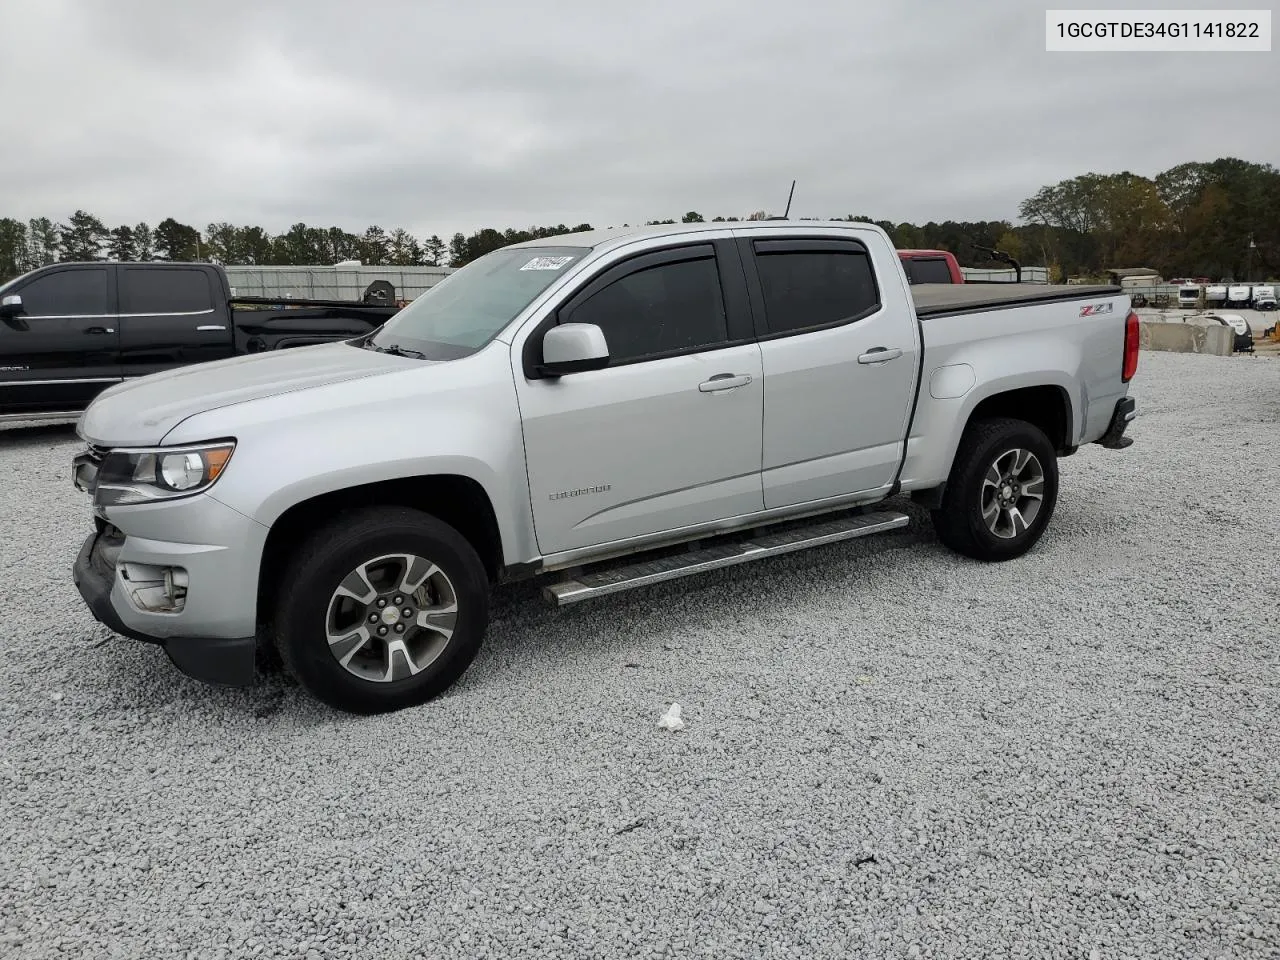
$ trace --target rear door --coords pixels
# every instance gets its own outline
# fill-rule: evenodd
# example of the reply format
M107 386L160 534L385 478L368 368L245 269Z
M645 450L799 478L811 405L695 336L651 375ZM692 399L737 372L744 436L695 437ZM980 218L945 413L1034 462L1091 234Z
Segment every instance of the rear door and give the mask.
M214 285L215 277L211 270L198 266L164 266L139 264L120 266L120 325L122 370L125 377L136 377L184 365L220 359L234 355L233 333L230 328L229 312Z
M537 542L543 555L648 536L757 512L762 508L760 477L763 388L759 347L755 342L737 251L728 240L675 245L619 258L584 281L530 336L528 348L517 353L516 383L522 421ZM611 358L609 367L545 380L532 375L544 331L557 322L590 323L604 330Z
M104 264L59 266L39 273L30 279L5 290L5 294L21 296L23 305L17 315L0 319L0 414L75 412L83 409L99 391L120 380L119 337L114 307L114 267Z
M763 493L766 508L770 509L890 488L903 458L906 430L918 377L919 355L917 324L891 251L873 250L856 238L829 236L764 238L754 231L739 240L759 333L766 390L763 427Z

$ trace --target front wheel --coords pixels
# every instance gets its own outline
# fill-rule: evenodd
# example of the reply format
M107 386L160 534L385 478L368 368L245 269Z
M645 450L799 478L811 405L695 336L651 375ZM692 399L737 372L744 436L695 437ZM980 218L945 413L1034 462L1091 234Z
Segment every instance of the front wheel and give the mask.
M284 576L276 609L276 639L283 663L308 691L327 704L349 712L371 715L423 703L444 691L462 675L477 654L488 622L488 583L482 563L471 545L454 528L427 514L403 508L366 508L343 514L302 544Z
M1055 451L1042 430L1027 422L1010 418L982 420L968 426L961 441L940 507L931 514L940 541L957 552L982 561L1001 561L1015 558L1027 552L1041 537L1055 509L1058 489L1058 469Z

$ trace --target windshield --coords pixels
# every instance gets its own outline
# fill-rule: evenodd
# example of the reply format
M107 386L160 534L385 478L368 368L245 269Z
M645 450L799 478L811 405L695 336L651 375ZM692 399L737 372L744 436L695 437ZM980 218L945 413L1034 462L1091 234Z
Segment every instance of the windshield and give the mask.
M433 360L450 360L468 356L486 345L563 272L589 252L589 248L542 246L493 251L461 268L427 290L363 342L364 346L381 349L395 348Z

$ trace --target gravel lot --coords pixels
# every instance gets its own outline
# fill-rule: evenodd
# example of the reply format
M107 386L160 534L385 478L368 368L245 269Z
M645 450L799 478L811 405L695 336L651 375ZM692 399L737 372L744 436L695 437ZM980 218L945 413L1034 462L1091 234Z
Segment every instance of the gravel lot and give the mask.
M76 440L66 427L0 430L0 567L5 575L0 658L0 955L26 957L262 956L723 957L1273 957L1280 954L1280 629L1280 361L1146 353L1135 389L1143 407L1129 451L1086 450L1063 463L1063 496L1046 540L1022 561L990 567L960 559L937 546L923 517L908 532L814 551L552 612L525 589L502 596L487 646L461 685L432 706L364 720L321 709L278 677L249 692L212 689L180 677L158 650L110 637L83 609L68 570L88 526L87 506L67 478ZM673 699L683 704L687 729L664 733L656 722Z

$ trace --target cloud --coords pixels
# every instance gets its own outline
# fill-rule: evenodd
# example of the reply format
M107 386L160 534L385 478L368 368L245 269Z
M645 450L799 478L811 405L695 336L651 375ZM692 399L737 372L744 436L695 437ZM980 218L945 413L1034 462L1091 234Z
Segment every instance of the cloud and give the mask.
M1269 123L1276 74L1267 54L1051 54L1044 51L1044 9L1015 0L984 3L670 0L627 6L570 0L460 4L327 0L225 1L215 6L148 0L104 4L89 0L0 0L7 49L0 70L5 99L5 147L0 153L0 215L62 217L82 207L113 223L173 217L202 227L213 220L258 224L277 232L298 221L358 230L371 223L443 235L489 226L590 222L604 226L700 211L709 216L781 210L791 178L798 178L794 214L820 216L860 213L900 221L1013 218L1019 202L1042 185L1084 172L1129 170L1151 175L1176 163L1225 155L1274 162L1276 139Z

